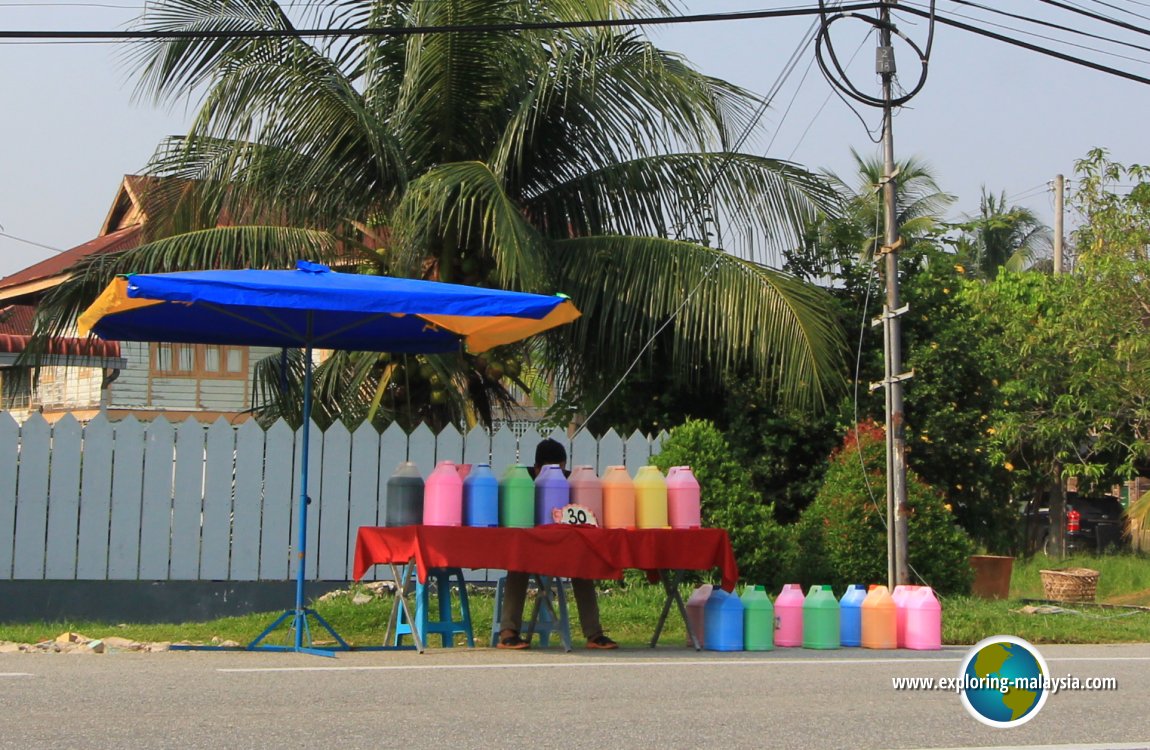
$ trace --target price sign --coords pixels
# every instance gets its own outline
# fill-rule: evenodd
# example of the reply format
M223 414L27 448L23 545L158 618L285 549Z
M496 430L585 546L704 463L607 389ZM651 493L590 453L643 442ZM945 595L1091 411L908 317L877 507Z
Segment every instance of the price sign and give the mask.
M578 504L569 504L552 510L553 523L576 525L580 524L587 525L598 526L598 522L593 512L585 506Z

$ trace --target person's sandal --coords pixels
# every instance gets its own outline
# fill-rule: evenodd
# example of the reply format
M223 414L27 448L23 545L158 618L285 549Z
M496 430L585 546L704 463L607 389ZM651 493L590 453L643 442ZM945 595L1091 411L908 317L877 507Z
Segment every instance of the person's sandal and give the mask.
M618 648L618 644L601 632L600 634L587 640L586 649L612 650Z
M497 649L508 649L517 650L528 649L530 646L530 642L521 638L517 632L500 638L497 644Z

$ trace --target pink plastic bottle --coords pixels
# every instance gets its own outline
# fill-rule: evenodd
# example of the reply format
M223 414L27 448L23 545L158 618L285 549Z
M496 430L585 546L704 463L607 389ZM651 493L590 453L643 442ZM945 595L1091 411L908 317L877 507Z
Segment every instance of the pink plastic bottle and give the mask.
M668 519L671 528L697 528L701 526L700 498L700 486L689 466L671 467L667 477L668 507Z
M603 519L600 525L610 528L627 528L634 529L636 525L636 498L634 486L625 466L610 466L602 478L603 504Z
M906 647L906 641L905 637L906 629L906 616L907 612L905 605L908 598L921 587L914 585L901 584L895 586L891 596L896 608L896 631L897 645L900 649Z
M686 604L687 617L691 630L697 639L701 648L705 642L705 606L714 588L712 584L702 584L695 589L689 597ZM687 647L696 647L688 634L687 639Z
M784 586L774 603L775 623L775 635L774 642L777 647L801 647L803 642L803 609L805 598L801 584L784 584Z
M941 650L941 605L930 587L922 585L905 597L902 608L906 610L905 633L905 647L914 650Z
M569 478L571 493L571 502L586 507L594 514L598 525L604 525L603 510L603 491L602 484L593 467L588 465L575 466Z
M454 463L450 461L441 461L425 482L423 517L423 523L427 525L448 526L462 526L462 481Z

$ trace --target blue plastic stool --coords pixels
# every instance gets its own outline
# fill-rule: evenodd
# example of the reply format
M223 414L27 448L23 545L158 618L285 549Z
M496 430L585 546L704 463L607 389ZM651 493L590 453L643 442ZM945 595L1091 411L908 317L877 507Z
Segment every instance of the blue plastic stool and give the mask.
M416 582L416 618L419 634L426 646L431 634L439 634L443 647L453 647L455 633L464 633L469 647L475 646L466 585L460 568L429 569L426 584ZM403 635L412 635L411 625L407 620L405 612L401 609L397 615L393 646L401 646ZM438 597L438 620L430 620L430 592L433 585ZM453 620L452 587L456 590L459 599L461 614L461 620ZM413 571L412 567L405 566L403 576L404 586Z
M572 651L569 617L566 593L566 585L562 578L536 575L532 574L537 589L537 596L524 638L530 641L533 634L539 634L541 647L549 647L551 634L557 630L562 644L567 652ZM500 619L507 576L503 576L497 582L490 643L492 647L497 646L501 630ZM556 603L558 611L556 615Z

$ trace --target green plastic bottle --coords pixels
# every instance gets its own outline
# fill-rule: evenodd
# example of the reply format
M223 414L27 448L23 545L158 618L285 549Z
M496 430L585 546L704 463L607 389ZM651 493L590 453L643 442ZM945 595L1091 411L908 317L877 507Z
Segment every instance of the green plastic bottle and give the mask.
M535 526L535 484L526 466L516 465L508 468L499 484L499 510L500 526L528 528Z
M839 604L830 585L816 585L811 587L803 604L803 647L813 649L836 649L840 647L840 615Z
M740 597L744 607L744 649L748 651L765 651L774 649L774 607L763 585L747 586Z

